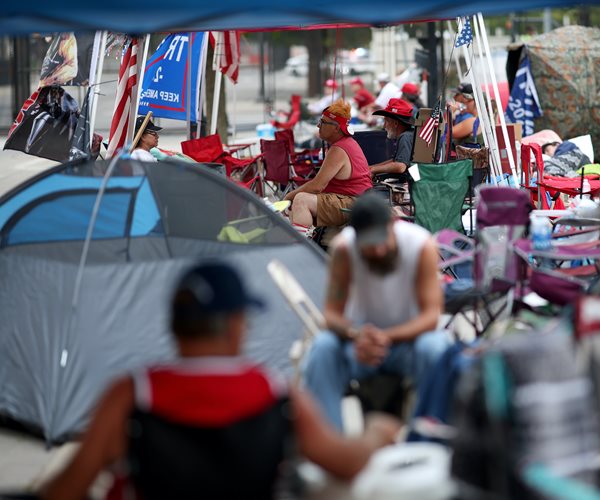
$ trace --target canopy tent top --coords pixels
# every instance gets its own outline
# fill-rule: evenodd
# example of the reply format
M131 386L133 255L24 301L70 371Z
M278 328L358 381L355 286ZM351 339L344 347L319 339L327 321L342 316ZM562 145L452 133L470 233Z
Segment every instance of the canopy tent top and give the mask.
M103 29L111 31L135 34L151 33L161 31L256 30L304 28L314 26L343 24L381 26L410 22L422 22L449 18L481 12L486 16L516 11L573 6L568 0L532 0L525 4L521 1L511 0L500 2L477 0L454 3L425 0L418 2L403 0L331 0L325 3L308 3L304 0L229 0L225 2L199 2L191 0L131 0L125 4L119 0L81 2L80 0L67 0L58 4L42 0L32 0L25 2L1 2L0 7L0 34L21 35L32 33L48 33L70 31L91 31ZM598 0L581 0L579 4L597 4Z

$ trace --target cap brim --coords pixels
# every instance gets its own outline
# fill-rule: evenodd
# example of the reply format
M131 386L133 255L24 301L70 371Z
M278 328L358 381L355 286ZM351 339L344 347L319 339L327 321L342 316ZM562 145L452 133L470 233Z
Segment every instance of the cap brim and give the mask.
M392 113L385 110L377 110L372 113L372 115L379 115L391 118L410 126L414 125L415 122L414 117L406 117L397 115Z
M356 233L356 242L359 248L383 244L387 241L389 235L388 226L386 225L379 225L368 229L362 230Z
M253 296L247 296L245 302L246 308L249 308L257 310L262 310L266 309L266 303L261 299L257 297Z

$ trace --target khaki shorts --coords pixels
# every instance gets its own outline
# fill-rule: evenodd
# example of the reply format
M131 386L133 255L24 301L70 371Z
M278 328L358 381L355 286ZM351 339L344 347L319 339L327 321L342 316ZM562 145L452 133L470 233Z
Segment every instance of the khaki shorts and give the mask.
M317 221L316 226L341 226L347 223L349 214L341 209L349 209L352 205L354 203L355 197L333 193L321 193L317 195Z

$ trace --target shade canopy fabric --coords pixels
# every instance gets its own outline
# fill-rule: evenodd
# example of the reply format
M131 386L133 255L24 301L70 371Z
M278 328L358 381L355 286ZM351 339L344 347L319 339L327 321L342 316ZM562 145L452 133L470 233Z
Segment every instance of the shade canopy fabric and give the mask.
M0 2L0 34L10 34L47 33L69 31L90 31L100 29L135 34L163 31L240 29L245 30L295 28L343 23L382 26L398 23L444 19L481 12L487 16L515 11L568 6L573 3L566 0L532 0L526 3L514 0L499 2L478 0L459 2L444 2L429 0L417 2L405 0L330 0L326 2L307 2L303 0L229 0L225 2L213 2L189 0L131 0L124 2L117 0L66 0L58 3L41 0L32 0L25 2ZM597 0L581 0L579 4L595 4Z

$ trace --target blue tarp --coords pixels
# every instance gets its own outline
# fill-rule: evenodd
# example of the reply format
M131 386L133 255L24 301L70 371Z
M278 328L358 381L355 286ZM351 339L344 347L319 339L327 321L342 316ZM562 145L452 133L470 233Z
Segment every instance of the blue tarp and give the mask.
M417 2L405 0L330 0L326 2L307 2L303 0L228 0L224 2L213 2L189 0L130 0L126 3L119 0L92 0L83 2L79 0L65 0L58 3L44 0L31 0L24 2L0 2L0 34L26 34L34 32L48 33L64 31L106 29L111 31L141 34L162 31L245 29L272 29L289 27L296 28L327 24L346 23L381 26L404 22L436 20L481 12L486 15L502 14L509 12L566 6L572 6L572 2L565 0L531 0L527 2L508 0L503 2L483 1L444 2L427 0ZM599 0L582 0L577 4L597 4Z

